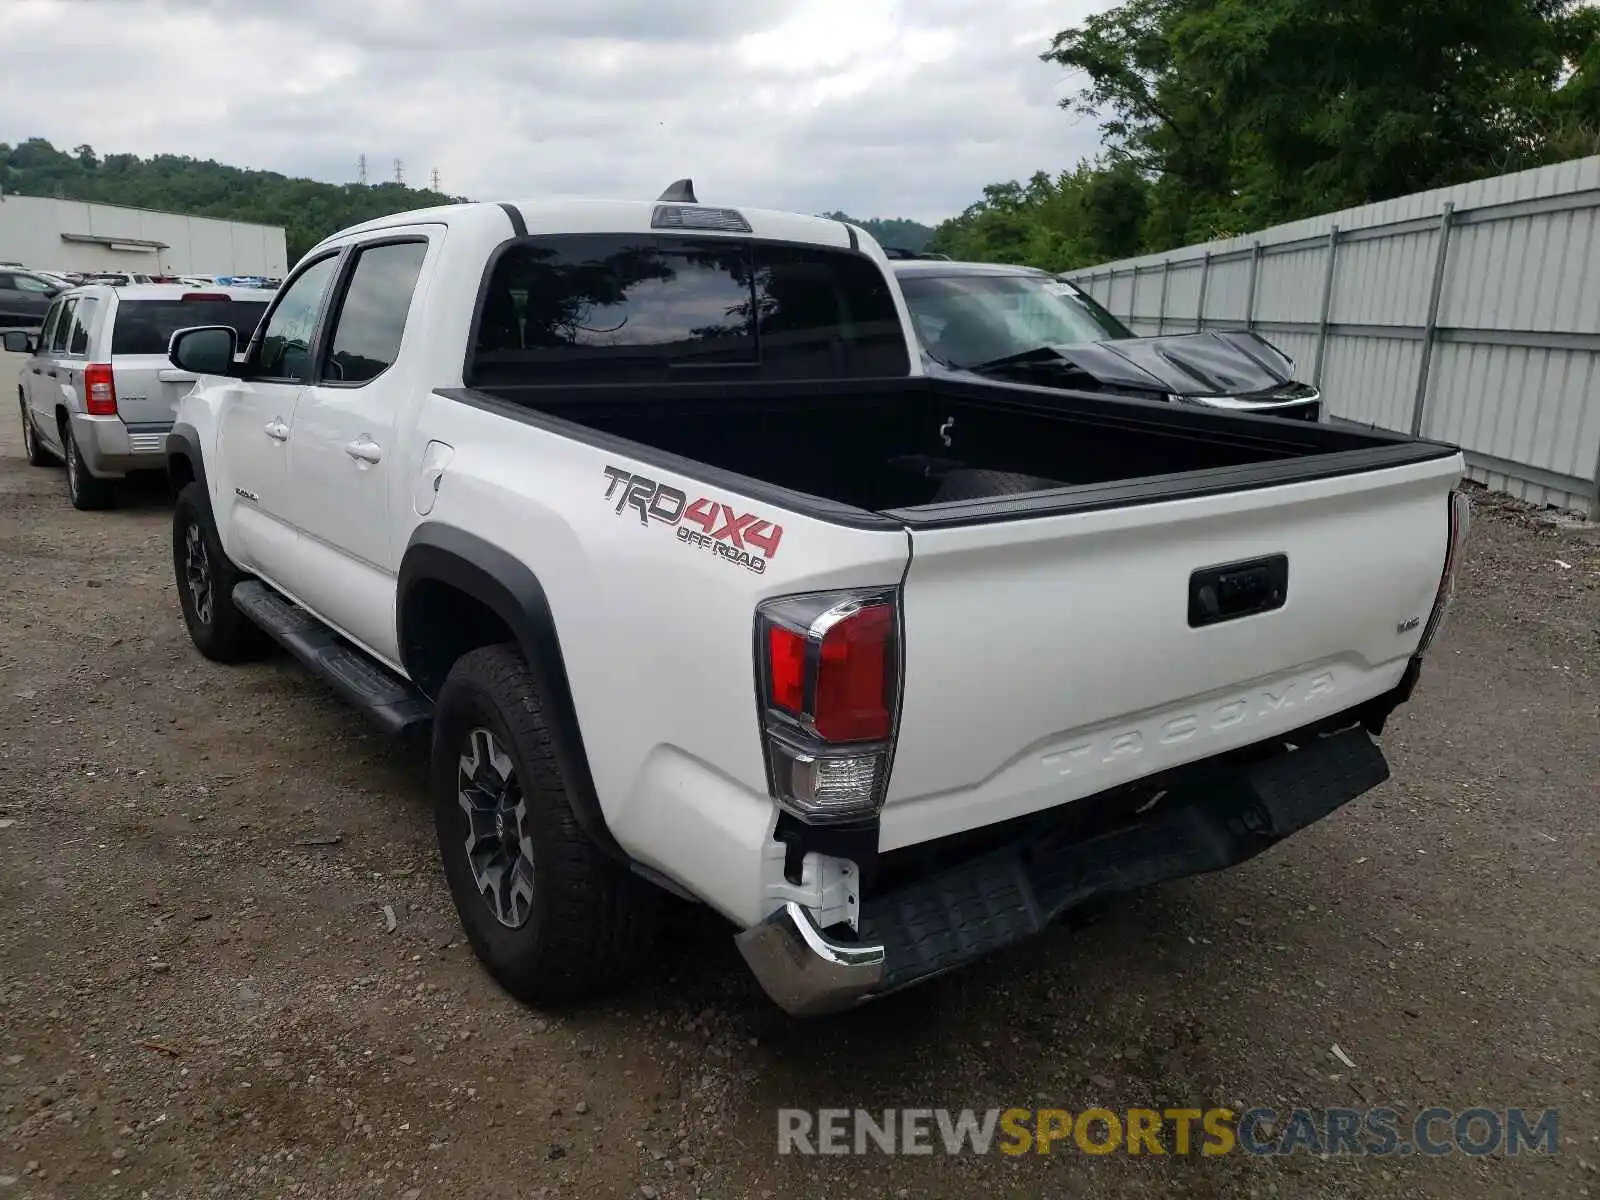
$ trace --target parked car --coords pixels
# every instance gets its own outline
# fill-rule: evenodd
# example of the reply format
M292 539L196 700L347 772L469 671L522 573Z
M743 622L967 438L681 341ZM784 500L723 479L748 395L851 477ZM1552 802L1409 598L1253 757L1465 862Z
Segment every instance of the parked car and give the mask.
M171 333L196 322L225 325L247 338L267 305L260 293L213 288L202 292L177 285L88 285L61 293L50 306L38 336L14 330L4 334L5 350L28 354L17 381L26 456L34 466L65 460L69 498L78 509L101 509L115 502L115 480L133 471L165 469L165 441L179 397L193 385L196 376L174 369L166 356Z
M96 271L85 273L82 283L96 283L114 286L129 286L137 284L150 284L155 282L155 277L149 274L117 271Z
M1456 448L1375 431L1263 418L925 372L887 258L860 229L818 217L700 205L682 183L657 202L468 204L384 217L325 239L292 272L240 355L237 324L180 331L171 364L201 382L182 399L169 442L175 579L184 623L201 654L236 663L273 638L388 731L430 738L433 804L444 874L471 945L505 987L534 1003L566 1002L611 987L640 961L665 889L721 912L766 992L792 1013L824 1012L907 986L1033 934L1056 915L1104 896L1245 860L1387 778L1375 735L1410 693L1445 610L1466 524Z
M1255 331L1214 331L1139 337L1076 285L1042 270L1010 265L940 261L918 255L893 262L924 352L942 368L993 378L1008 378L1040 385L1319 421L1322 407L1319 389L1294 379L1295 362Z
M37 272L8 267L0 269L0 327L31 329L39 328L53 298L66 288L66 284Z

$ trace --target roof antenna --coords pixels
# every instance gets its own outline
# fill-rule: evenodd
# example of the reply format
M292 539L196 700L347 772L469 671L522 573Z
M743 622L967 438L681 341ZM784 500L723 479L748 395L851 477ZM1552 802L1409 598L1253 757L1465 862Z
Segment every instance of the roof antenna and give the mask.
M671 202L691 204L698 204L691 179L685 178L674 182L660 195L657 202Z

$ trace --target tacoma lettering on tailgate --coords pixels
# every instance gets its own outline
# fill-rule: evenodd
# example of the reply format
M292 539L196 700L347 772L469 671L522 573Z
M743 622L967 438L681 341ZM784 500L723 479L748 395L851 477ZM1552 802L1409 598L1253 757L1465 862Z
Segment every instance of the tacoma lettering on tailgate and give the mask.
M705 551L760 574L779 549L783 527L749 513L739 513L727 503L702 496L691 501L685 491L623 469L609 466L603 469L608 481L604 498L615 501L615 513L620 516L630 510L636 513L641 524L648 526L651 520L676 527L678 541Z

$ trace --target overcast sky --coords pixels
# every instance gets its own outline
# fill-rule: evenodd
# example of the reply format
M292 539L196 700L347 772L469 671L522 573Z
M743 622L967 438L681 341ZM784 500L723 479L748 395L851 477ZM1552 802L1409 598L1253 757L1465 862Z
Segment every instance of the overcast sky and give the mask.
M1095 126L1055 105L1074 83L1038 57L1054 32L1109 4L1105 0L413 0L2 0L7 55L0 76L0 142L40 136L65 149L87 142L99 152L176 153L337 182L353 180L362 152L373 180L392 176L394 158L404 159L406 182L422 186L437 167L444 191L481 198L575 195L652 198L675 177L692 175L701 199L811 211L841 208L859 217L907 216L931 222L964 209L986 183L1066 167L1098 148Z

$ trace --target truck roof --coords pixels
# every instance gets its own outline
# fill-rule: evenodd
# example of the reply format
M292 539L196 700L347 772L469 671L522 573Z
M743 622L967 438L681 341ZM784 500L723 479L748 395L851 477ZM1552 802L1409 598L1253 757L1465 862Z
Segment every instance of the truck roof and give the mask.
M398 226L430 223L477 232L495 231L497 241L512 233L512 212L517 213L529 233L690 233L696 236L727 236L735 231L678 227L663 229L651 226L656 210L664 205L694 209L733 209L751 226L750 232L735 235L839 247L863 243L875 248L876 244L866 232L832 219L781 211L720 204L689 205L674 201L544 199L518 201L486 201L432 207L393 214L341 230L318 245L334 243L344 238Z

